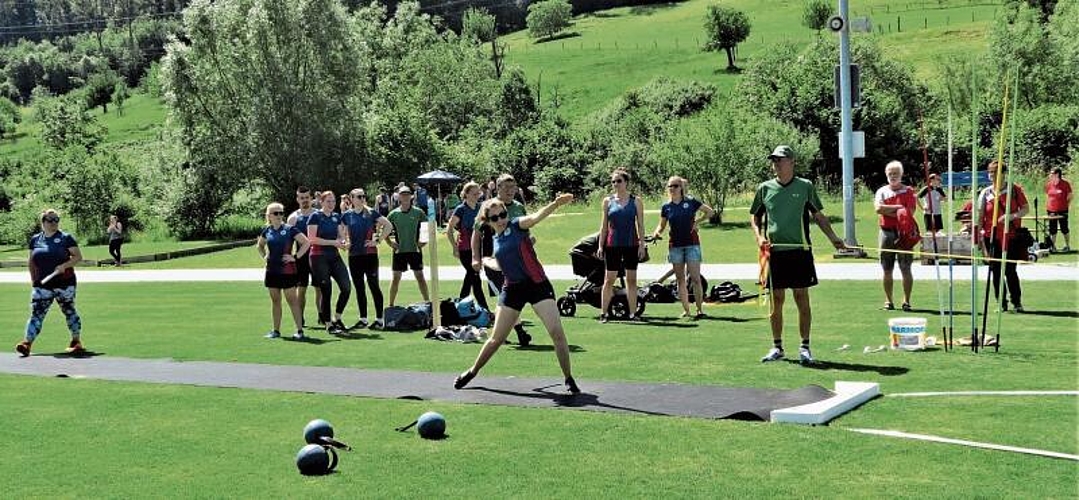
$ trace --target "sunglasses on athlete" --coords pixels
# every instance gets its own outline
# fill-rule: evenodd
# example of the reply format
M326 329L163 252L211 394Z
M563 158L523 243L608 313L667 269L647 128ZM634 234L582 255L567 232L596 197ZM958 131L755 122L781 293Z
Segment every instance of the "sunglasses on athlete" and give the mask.
M497 222L502 219L505 218L509 219L508 218L508 213L504 211L498 214L493 214L488 216L488 221L493 222Z

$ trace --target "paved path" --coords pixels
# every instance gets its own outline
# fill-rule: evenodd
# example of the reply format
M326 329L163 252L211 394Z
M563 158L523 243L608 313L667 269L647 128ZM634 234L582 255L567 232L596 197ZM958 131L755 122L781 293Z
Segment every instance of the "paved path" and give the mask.
M769 420L771 410L816 402L832 396L831 392L815 385L792 390L737 388L674 384L612 382L579 380L583 393L570 395L558 379L477 376L464 390L453 390L452 385L455 374L325 367L283 366L259 364L195 361L181 362L165 359L136 359L102 356L74 358L65 355L36 354L26 359L11 353L0 353L0 373L55 377L88 378L108 380L285 391L384 398L400 398L497 405L576 409L581 410L706 418L731 418L745 420Z
M245 269L136 270L105 270L79 269L79 281L85 283L135 282L179 282L240 281L261 282L263 278L263 269ZM877 281L881 276L879 264L860 262L856 263L825 263L817 264L818 277L823 281L844 280ZM704 264L701 272L713 285L727 280L736 281L756 280L759 270L757 264ZM1020 267L1019 274L1023 281L1068 281L1079 282L1079 267L1047 266L1032 265ZM578 276L573 275L571 265L551 265L545 267L550 280L578 280ZM656 279L670 268L666 265L652 264L641 264L638 275L645 280ZM439 275L442 280L457 281L463 280L464 272L459 265L440 268ZM913 268L915 280L935 280L936 267L915 264ZM25 284L28 279L25 270L19 272L0 272L0 283L14 283ZM970 266L956 266L954 270L954 280L959 281L969 281L971 273ZM380 275L384 281L390 278L391 272L389 268L381 268ZM987 272L986 267L979 267L979 278L984 280ZM940 267L942 279L947 279L947 267ZM404 279L412 279L411 273L404 273ZM430 277L430 268L425 271Z

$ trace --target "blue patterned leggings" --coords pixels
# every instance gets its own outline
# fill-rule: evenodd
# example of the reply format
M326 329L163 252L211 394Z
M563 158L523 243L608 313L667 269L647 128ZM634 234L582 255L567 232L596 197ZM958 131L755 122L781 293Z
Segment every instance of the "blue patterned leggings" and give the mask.
M40 333L44 319L54 300L58 303L67 320L67 324L73 339L78 339L81 331L81 320L75 308L76 286L71 286L61 289L49 289L34 287L31 294L31 315L26 327L25 340L32 343Z

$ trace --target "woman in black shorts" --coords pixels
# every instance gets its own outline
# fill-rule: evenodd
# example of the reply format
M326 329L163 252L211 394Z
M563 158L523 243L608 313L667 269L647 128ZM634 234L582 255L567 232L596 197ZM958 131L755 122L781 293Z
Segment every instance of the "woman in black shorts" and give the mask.
M599 245L597 256L605 261L606 273L601 296L601 309L600 322L606 323L608 319L608 309L614 293L614 284L620 272L625 270L626 295L631 321L641 321L636 314L637 306L637 286L636 275L639 261L644 259L645 246L641 244L641 237L644 233L644 210L642 201L630 193L629 188L631 177L626 170L619 168L611 173L611 183L615 192L603 200Z
M455 379L454 387L459 390L469 383L498 350L519 318L521 311L526 304L530 304L550 335L568 390L575 394L580 392L572 376L568 345L555 301L555 293L537 257L528 231L560 207L571 202L574 197L570 194L562 194L535 214L509 220L505 204L497 198L489 200L481 206L479 220L495 229L493 261L486 264L501 269L505 279L498 301L494 330L471 367Z
M290 308L296 328L293 338L298 340L304 338L303 325L303 317L296 291L297 283L297 255L302 255L307 251L309 244L307 237L296 228L284 223L284 205L274 202L267 206L265 214L267 225L260 234L257 241L258 252L266 263L264 282L271 298L273 328L265 338L279 338L282 315L281 298L283 294ZM294 241L297 245L294 249Z

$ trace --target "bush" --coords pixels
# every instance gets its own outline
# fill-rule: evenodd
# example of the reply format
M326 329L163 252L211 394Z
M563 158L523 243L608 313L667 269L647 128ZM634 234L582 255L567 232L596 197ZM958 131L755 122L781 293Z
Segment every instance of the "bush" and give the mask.
M526 21L530 35L534 38L539 39L549 38L559 33L570 25L570 21L572 17L572 7L567 0L546 0L544 1L530 4L528 8L528 14Z
M1022 112L1017 115L1016 161L1017 166L1044 172L1056 167L1065 167L1074 160L1071 151L1079 147L1079 105L1064 106L1056 105L1046 105Z
M9 134L13 134L17 125L21 122L21 114L17 104L6 98L0 95L0 139Z

